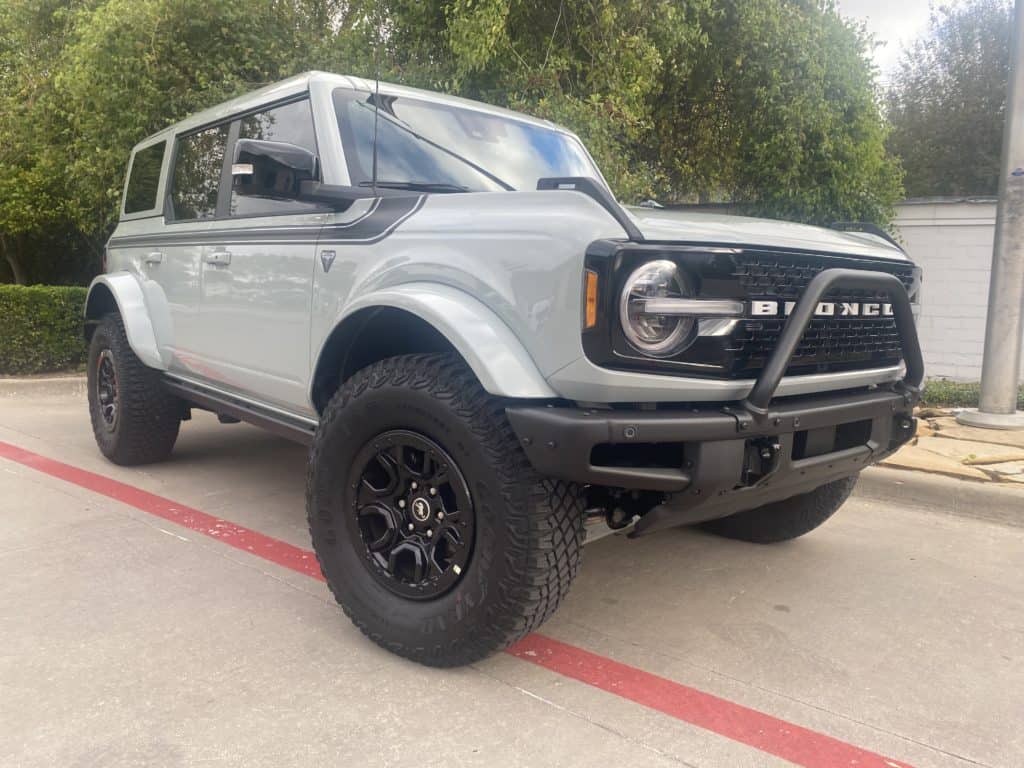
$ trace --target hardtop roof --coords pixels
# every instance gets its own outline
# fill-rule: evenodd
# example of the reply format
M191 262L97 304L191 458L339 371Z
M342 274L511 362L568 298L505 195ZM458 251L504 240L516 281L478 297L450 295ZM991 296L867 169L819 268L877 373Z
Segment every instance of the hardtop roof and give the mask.
M133 151L162 139L187 132L205 125L222 121L235 115L258 109L263 105L308 92L312 83L320 83L370 92L377 86L373 80L318 71L308 71L266 86L193 114L145 138L133 147ZM380 93L387 95L413 97L482 112L569 133L570 131L549 121L480 102L427 90L381 81L379 85Z

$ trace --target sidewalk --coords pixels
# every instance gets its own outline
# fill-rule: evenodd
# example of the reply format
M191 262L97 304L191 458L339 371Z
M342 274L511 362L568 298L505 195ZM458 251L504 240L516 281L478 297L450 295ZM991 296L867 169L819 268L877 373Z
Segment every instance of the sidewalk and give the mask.
M919 424L916 439L881 464L888 467L932 473L960 479L1020 485L1024 489L1024 431L994 430L965 426L957 423L954 410L927 408L918 412Z

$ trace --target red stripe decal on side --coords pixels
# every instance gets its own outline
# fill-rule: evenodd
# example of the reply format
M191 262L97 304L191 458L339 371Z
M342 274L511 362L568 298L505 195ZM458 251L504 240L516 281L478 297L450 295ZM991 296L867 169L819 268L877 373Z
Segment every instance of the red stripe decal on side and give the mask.
M324 581L314 553L138 488L31 452L10 444L0 441L0 458L5 458L123 503L142 511L218 540L228 545L316 579Z
M506 651L513 656L727 738L808 768L911 768L909 764L892 760L842 741L591 652L536 633L526 637ZM10 460L126 504L323 582L314 553L107 477L57 461L0 441L0 457Z

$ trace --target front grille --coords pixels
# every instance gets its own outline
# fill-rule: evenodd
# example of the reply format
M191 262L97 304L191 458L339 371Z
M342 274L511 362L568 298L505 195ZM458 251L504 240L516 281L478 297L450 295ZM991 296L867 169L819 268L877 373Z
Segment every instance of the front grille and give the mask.
M812 279L826 268L866 269L887 272L899 278L909 292L912 288L914 279L914 269L912 265L886 262L873 262L862 259L839 257L817 257L789 255L757 254L744 254L736 259L731 275L738 283L744 294L751 298L764 298L797 299ZM865 293L838 289L829 294L852 300Z
M901 357L899 337L893 317L874 318L815 318L804 335L787 371L791 375L815 372L828 372L888 366L898 363ZM819 257L787 254L745 253L734 258L730 278L738 284L741 294L748 299L796 301L815 275L827 268L867 269L887 272L899 278L909 293L914 287L914 267L908 264L829 256ZM731 354L731 374L736 375L754 375L763 367L776 347L785 323L785 318L744 320L729 339L727 349ZM887 301L886 294L838 287L825 296L830 301Z

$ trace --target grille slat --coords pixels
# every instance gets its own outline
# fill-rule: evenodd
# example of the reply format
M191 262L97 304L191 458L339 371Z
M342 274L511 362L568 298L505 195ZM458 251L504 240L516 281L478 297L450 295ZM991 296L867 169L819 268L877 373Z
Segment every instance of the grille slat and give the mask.
M806 331L787 371L791 374L833 371L886 366L898 363L901 357L899 337L893 317L875 318L815 318ZM834 267L879 270L895 275L910 292L914 282L914 266L907 264L867 261L860 259L836 257L819 258L779 254L749 253L737 258L731 275L746 298L785 301L797 300L814 277L824 269ZM743 321L730 340L727 351L733 353L732 373L736 375L757 373L777 346L786 318L770 318ZM885 294L872 291L844 289L840 287L826 294L827 301L847 301L886 300Z

